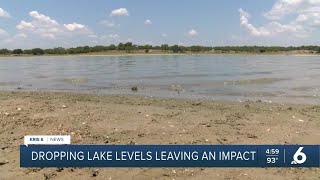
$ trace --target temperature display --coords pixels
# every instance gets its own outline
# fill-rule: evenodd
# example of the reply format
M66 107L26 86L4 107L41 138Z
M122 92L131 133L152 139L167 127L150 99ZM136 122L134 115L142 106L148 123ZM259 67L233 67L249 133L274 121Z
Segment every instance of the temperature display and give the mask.
M280 150L278 149L267 149L265 153L266 153L266 163L269 164L274 164L278 162L279 160Z

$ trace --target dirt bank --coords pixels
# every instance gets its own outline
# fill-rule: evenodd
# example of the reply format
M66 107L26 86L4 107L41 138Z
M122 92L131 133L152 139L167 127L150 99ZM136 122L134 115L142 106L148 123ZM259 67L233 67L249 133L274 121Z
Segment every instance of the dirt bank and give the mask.
M259 102L247 102L239 103L152 98L114 95L115 96L65 93L30 92L0 92L0 179L127 179L273 179L320 179L320 169L232 169L220 168L216 169L210 168L201 169L157 168L153 169L143 168L127 169L129 168L116 169L112 168L108 169L19 169L19 145L23 143L23 136L28 135L50 135L67 134L72 136L72 143L77 144L320 144L320 106L306 105L284 105Z

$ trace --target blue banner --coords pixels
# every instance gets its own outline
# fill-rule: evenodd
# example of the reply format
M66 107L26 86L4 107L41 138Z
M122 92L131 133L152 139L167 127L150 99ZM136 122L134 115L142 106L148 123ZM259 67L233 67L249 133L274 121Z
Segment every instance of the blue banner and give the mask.
M155 167L320 167L320 145L28 145L20 145L20 166L27 168L64 167L146 167L150 168Z

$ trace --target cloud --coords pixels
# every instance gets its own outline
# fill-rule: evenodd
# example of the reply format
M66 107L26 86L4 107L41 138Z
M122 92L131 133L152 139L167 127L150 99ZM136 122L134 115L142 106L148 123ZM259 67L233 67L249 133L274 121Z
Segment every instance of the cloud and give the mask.
M127 9L125 8L120 8L118 9L112 10L111 14L109 15L112 16L129 16L129 13Z
M74 22L69 24L65 24L61 25L57 21L46 15L40 13L36 11L32 11L28 13L31 18L31 21L26 21L22 20L16 27L19 31L18 33L22 33L26 35L26 33L28 33L47 39L56 39L57 37L61 38L72 37L81 34L95 34L88 29L85 25Z
M197 36L198 34L198 32L196 30L192 29L188 32L189 37L190 36Z
M295 22L300 23L304 23L309 26L319 26L320 24L320 0L277 0L275 4L273 5L272 9L264 14L266 18L270 19L271 20L281 20L286 17L289 16L296 16Z
M20 39L24 39L28 37L25 33L19 33L15 35L14 38Z
M111 28L114 27L118 27L121 25L119 24L114 23L116 22L105 20L102 21L98 24L104 25Z
M259 27L254 26L254 25L249 22L250 14L242 9L239 9L240 17L240 23L241 27L245 28L250 34L254 36L261 37L274 36L281 33L290 33L296 36L297 37L305 37L306 35L306 31L303 26L294 21L287 24L282 24L276 21L272 21L267 24L267 25Z
M109 38L116 39L120 37L118 34L112 34L108 35Z
M18 30L32 33L40 36L44 38L53 39L57 36L56 35L63 32L63 30L60 26L58 22L50 18L50 17L40 13L36 11L31 11L29 14L29 15L32 19L33 20L29 22L22 20L16 27Z
M267 36L271 34L271 32L264 27L257 28L251 24L249 22L250 14L242 9L239 9L240 17L240 22L241 26L248 30L250 33L251 34L255 36Z
M11 17L9 13L3 9L1 7L0 10L0 17L7 18Z
M17 29L21 30L25 29L26 30L32 30L34 27L32 23L28 22L22 20L19 25L16 26Z
M5 37L9 35L8 32L7 32L4 30L0 28L0 37Z
M165 38L169 36L165 33L164 33L160 35Z
M75 23L69 24L64 24L64 26L67 30L71 31L82 30L86 29L85 25L80 24L73 22Z
M59 25L56 21L51 19L50 17L43 14L41 14L36 11L32 11L28 14L32 17L36 20L37 20L42 23L45 24L54 26Z
M152 21L148 19L146 20L145 20L144 24L147 25L151 25L152 23Z
M99 37L95 34L91 34L87 36L90 38L94 38L94 39Z
M284 16L291 13L296 10L299 6L304 5L301 3L304 3L310 0L278 0L273 6L271 10L269 12L265 13L265 16L270 19L274 20L278 20L282 18Z

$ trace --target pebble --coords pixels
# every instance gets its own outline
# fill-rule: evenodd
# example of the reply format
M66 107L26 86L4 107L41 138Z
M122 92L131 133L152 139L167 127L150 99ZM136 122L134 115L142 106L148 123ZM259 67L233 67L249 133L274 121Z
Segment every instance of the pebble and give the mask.
M66 108L66 105L62 105L62 108Z
M23 110L21 108L17 108L18 112L19 111Z

